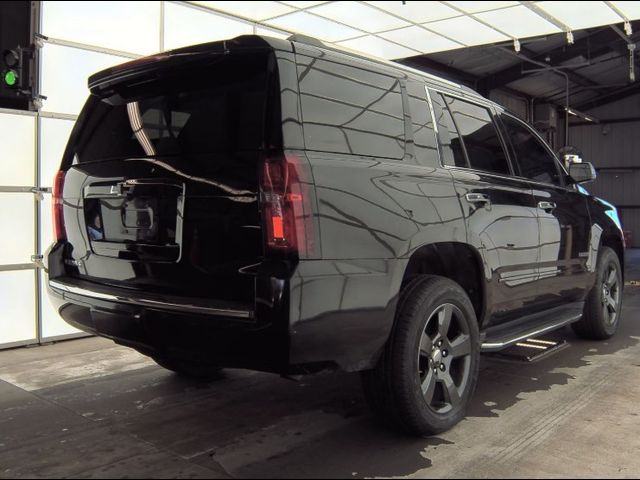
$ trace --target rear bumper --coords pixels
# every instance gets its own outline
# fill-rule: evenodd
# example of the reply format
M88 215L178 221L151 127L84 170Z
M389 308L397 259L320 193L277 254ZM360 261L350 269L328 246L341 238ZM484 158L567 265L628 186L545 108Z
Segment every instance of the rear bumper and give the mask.
M269 276L256 278L256 300L254 309L233 305L214 305L180 299L134 295L95 284L62 277L49 279L48 289L50 297L62 317L73 326L90 333L109 338L120 344L132 347L147 355L182 358L232 368L244 368L281 373L310 372L325 368L338 367L347 371L363 370L374 366L391 331L403 269L402 262L385 260L335 261L315 260L300 262L291 278L283 279Z
M154 298L126 295L119 293L106 293L103 287L68 279L51 279L48 284L49 296L59 313L66 322L86 332L111 339L120 344L134 348L146 355L177 358L232 368L249 368L259 370L281 372L286 369L288 348L286 334L274 324L262 324L255 321L254 311L227 308L207 307L190 302L160 301Z

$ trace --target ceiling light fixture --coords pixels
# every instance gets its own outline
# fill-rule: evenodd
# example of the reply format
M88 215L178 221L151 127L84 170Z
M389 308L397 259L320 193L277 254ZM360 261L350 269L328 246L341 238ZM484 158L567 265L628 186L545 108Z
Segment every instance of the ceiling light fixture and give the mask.
M513 39L513 44L515 52L519 53L521 50L521 45L518 39L516 38Z
M632 26L630 22L628 20L624 22L624 30L627 36L631 36L633 32Z
M594 123L599 123L598 119L592 116L586 114L575 109L573 109L569 107L565 107L565 111L570 115L575 116L582 119L583 120Z
M572 32L570 30L566 32L567 43L570 45L573 45L574 43L574 36Z

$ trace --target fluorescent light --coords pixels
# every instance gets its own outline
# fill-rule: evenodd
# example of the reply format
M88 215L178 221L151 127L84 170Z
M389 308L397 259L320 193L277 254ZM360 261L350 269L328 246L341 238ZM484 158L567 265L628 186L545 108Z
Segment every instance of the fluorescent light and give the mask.
M575 116L589 122L598 123L600 123L598 119L590 115L588 115L575 109L569 107L565 107L565 111L570 115Z

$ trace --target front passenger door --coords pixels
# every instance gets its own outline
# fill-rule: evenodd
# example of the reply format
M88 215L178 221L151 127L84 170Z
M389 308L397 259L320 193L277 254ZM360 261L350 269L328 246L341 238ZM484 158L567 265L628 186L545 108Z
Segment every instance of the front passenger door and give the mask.
M525 123L507 114L501 114L501 120L511 145L516 162L517 174L530 180L536 203L540 234L539 260L538 269L539 274L538 287L540 307L547 308L582 301L593 281L593 275L587 267L591 229L591 223L586 196L580 193L572 186L566 184L566 176L555 156L538 135Z

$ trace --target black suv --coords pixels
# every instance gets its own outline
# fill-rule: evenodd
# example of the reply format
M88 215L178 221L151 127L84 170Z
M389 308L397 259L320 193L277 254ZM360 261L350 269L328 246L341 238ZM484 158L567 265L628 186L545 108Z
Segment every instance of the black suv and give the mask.
M480 352L500 350L524 339L570 324L580 336L602 340L614 334L619 323L623 284L624 236L601 202L577 189L577 184L595 178L591 164L572 164L569 173L530 126L469 89L413 69L336 50L311 39L243 36L230 40L189 47L137 60L98 73L89 78L91 94L71 134L54 186L53 209L56 241L48 253L49 292L62 317L73 326L134 348L180 374L207 377L222 367L255 369L286 374L312 373L329 367L362 372L365 392L373 409L399 429L421 434L443 431L462 419L476 385Z

